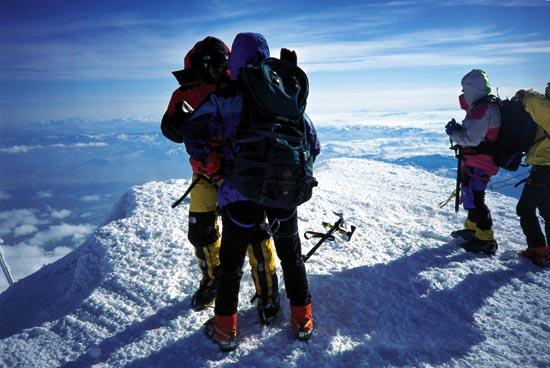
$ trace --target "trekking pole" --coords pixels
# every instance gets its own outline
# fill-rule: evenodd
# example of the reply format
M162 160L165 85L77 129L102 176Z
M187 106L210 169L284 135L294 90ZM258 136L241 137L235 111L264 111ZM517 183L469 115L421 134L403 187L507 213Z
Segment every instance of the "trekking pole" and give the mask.
M209 179L203 175L199 174L198 174L195 180L194 179L188 188L182 196L171 205L172 208L176 208L189 194L193 188L197 185L200 180L203 179L207 181L209 181Z
M519 182L515 183L502 184L508 182L530 174L529 172L525 172L520 174L519 174L506 179L495 182L489 185L489 188L493 190L499 189L512 185L514 185L515 188L525 182L527 178L522 178Z
M10 273L9 268L8 268L6 263L2 254L1 248L1 244L3 244L3 240L0 239L0 265L6 278L8 282L9 286L13 285L13 280Z
M348 237L347 241L350 241L352 236L356 229L356 227L352 225L350 230L346 232L346 229L341 227L344 223L343 213L334 212L339 218L330 228L326 233L321 233L310 231L306 231L303 236L307 239L317 237L321 238L307 254L303 258L303 262L305 263L326 240L333 241L335 238L333 234L336 232L341 232L347 235Z
M453 145L453 142L450 138L451 147L449 148L455 151L455 158L457 158L457 171L455 191L455 213L458 213L460 205L460 187L462 179L461 170L462 156L459 145Z

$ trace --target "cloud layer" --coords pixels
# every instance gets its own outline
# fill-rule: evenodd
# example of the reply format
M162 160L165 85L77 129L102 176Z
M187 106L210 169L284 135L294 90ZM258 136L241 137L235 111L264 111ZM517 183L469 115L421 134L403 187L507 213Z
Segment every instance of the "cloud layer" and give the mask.
M208 34L214 34L229 42L235 34L244 30L253 30L266 34L273 50L289 45L299 51L300 61L310 71L333 71L366 70L399 67L518 64L535 55L549 55L550 43L543 34L532 34L493 25L482 26L469 24L446 26L439 24L422 26L422 21L435 23L436 18L422 18L426 10L436 9L447 17L460 6L472 5L490 7L547 7L550 3L545 1L420 1L365 4L359 3L347 6L291 6L283 1L278 11L275 7L262 8L255 2L246 1L237 11L234 6L220 1L202 3L189 4L185 16L157 12L143 13L138 7L100 16L88 10L74 16L58 14L63 23L54 17L22 20L18 23L4 25L9 36L0 43L4 51L0 63L4 78L27 79L56 79L73 80L105 78L128 79L159 78L174 68L194 42ZM418 19L415 29L399 29L401 24L407 24ZM24 29L41 29L40 33L23 32Z
M73 149L88 148L105 147L109 145L104 142L78 142L80 143L66 144L58 143L45 146L43 145L17 145L9 147L0 148L0 152L9 154L13 154L26 153L37 149L60 148L75 148Z

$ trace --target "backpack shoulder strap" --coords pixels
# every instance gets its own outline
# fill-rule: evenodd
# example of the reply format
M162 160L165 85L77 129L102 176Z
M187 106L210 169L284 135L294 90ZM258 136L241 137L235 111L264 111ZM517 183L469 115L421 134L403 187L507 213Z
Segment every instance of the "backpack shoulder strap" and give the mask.
M543 136L539 138L534 141L534 144L536 144L544 140L545 139L550 139L550 135L547 131L543 129L544 134Z
M484 103L491 105L494 104L501 106L502 106L502 100L498 97L491 94L490 94L478 100L473 103L473 107L475 107Z

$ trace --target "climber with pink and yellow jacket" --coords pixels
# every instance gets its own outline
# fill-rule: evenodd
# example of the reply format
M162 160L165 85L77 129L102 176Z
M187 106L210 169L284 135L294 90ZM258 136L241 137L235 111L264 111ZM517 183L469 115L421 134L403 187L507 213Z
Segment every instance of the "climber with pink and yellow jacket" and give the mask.
M498 105L493 103L489 81L487 74L479 69L473 69L462 78L462 93L459 98L461 108L466 111L466 115L461 125L453 119L446 126L446 132L453 143L459 146L462 157L461 174L461 188L463 205L468 214L464 224L464 229L455 231L450 235L466 240L460 245L467 251L478 253L494 254L498 247L497 243L494 238L493 225L490 211L485 202L485 190L491 177L497 174L498 168L491 155L477 151L477 147L483 142L496 142L501 122L500 110Z

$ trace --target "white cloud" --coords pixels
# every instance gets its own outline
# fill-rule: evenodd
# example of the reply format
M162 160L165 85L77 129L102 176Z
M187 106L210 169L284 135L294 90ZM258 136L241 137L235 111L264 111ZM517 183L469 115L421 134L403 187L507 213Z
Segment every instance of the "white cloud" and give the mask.
M17 245L42 246L48 242L57 241L70 237L73 243L77 244L82 241L95 230L95 226L88 224L80 224L76 225L64 223L61 224L49 226L46 230L35 233L31 238L24 241Z
M38 231L38 228L34 225L28 224L24 224L15 228L13 232L16 237L27 235L29 235Z
M353 113L351 112L365 109L377 111L393 111L398 105L399 109L418 110L418 105L423 109L452 108L458 106L458 96L460 93L460 85L457 86L422 88L393 89L391 88L384 89L354 90L353 88L335 89L323 91L312 91L308 100L308 109L314 119L316 114L322 114L333 113L337 111ZM396 96L399 96L399 104L396 106Z
M60 219L62 219L68 217L71 213L71 211L67 209L64 209L60 210L52 210L51 214L53 218Z
M88 143L76 143L68 145L59 143L50 145L50 147L55 148L80 148L97 147L101 147L108 146L108 144L104 142L90 142Z
M8 192L2 191L0 191L0 201L10 199L11 197L11 196Z
M431 0L435 5L452 6L463 6L469 4L479 6L489 6L493 7L497 6L504 7L542 7L549 6L549 0L451 0L443 1L439 0L435 1Z
M140 138L141 141L145 143L149 143L150 144L155 143L155 141L156 135L141 135Z
M376 6L384 6L401 7L406 6L410 7L414 6L418 7L423 5L440 6L458 6L462 7L465 5L486 6L495 7L544 7L549 6L550 0L409 0L405 1L389 1L371 5Z
M72 144L68 147L74 148L78 148L97 147L101 147L108 146L108 144L103 142L91 142L89 143L78 143Z
M331 62L336 70L341 70L340 50L334 40L352 41L358 39L368 39L384 47L375 54L378 58L375 64L350 64L369 69L374 65L383 65L384 60L396 52L401 55L400 61L406 62L408 54L427 54L421 59L429 61L429 55L440 55L437 65L471 65L470 58L453 59L456 64L442 64L443 57L449 55L419 48L438 45L449 45L450 49L459 48L451 55L471 55L469 45L480 44L499 35L489 29L449 29L426 26L429 32L404 32L393 38L380 37L381 31L402 22L418 18L426 7L440 6L439 1L425 1L397 2L343 6L324 6L317 9L289 15L278 12L267 14L268 10L259 6L238 8L221 2L205 4L186 15L185 20L175 16L171 19L150 18L141 15L120 13L108 19L91 16L85 21L78 20L59 22L54 19L46 19L18 25L23 28L43 30L39 40L8 40L1 45L6 55L14 55L12 60L7 56L6 68L11 78L66 79L115 78L127 79L165 77L167 71L178 66L185 51L189 49L195 41L205 36L205 32L217 35L229 43L237 32L244 30L254 30L265 34L274 50L282 46L288 46L300 50L300 61L312 65L310 70L334 70L318 65L327 61L307 57L308 49L319 50L315 55L321 54ZM543 6L548 3L534 0L516 1L469 0L471 4L516 6L524 4ZM497 43L504 45L513 38L520 43L533 37L516 32L501 36ZM79 42L58 36L82 32L94 28L94 37L80 36ZM519 63L525 60L524 47L514 50L515 56L506 59L506 63ZM364 61L371 55L371 47L353 52ZM480 56L485 60L500 60L500 50L496 55L492 52ZM444 5L459 5L465 2L445 1ZM220 18L233 20L230 22L217 22ZM22 55L26 56L23 61L24 65L20 65ZM455 42L459 42L464 46L458 48ZM67 68L68 59L73 67ZM302 48L305 53L302 59Z
M82 201L88 201L86 202L94 201L98 201L100 200L100 196L98 195L86 195L79 198Z
M56 148L86 148L101 147L108 146L108 143L102 142L82 142L78 143L74 143L69 145L59 143L50 145L45 147ZM32 150L44 148L44 146L38 145L31 146L25 145L18 145L10 147L0 148L0 152L9 154L13 154L26 153Z
M373 39L366 41L325 41L321 44L304 42L295 47L300 57L301 63L306 71L339 71L381 69L412 67L491 65L508 65L521 63L527 56L537 54L547 56L550 52L550 41L510 41L507 35L494 31L489 28L465 28L463 29L441 29L430 31L404 33L396 36Z
M10 234L15 228L21 225L39 225L45 223L44 221L39 219L36 214L39 211L32 209L16 209L0 212L0 235Z
M33 146L19 145L18 145L6 148L0 148L0 152L11 154L25 153L38 148L43 148L40 146Z
M40 191L37 193L37 197L43 199L49 198L53 197L52 191Z
M17 280L37 271L45 265L53 262L67 254L72 250L71 248L64 246L57 247L51 251L46 251L38 246L26 245L18 245L14 246L3 246L2 249L4 257L14 279Z

